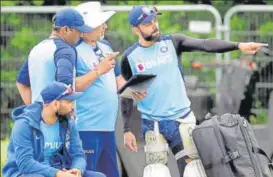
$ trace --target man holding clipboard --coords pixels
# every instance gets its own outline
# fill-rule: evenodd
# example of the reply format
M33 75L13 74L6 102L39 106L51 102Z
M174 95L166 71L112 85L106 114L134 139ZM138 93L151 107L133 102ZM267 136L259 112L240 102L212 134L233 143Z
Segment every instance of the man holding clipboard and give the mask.
M129 22L132 28L133 33L137 35L140 40L130 47L124 52L121 63L121 70L123 77L127 80L137 74L155 73L157 75L153 82L147 90L147 96L142 100L137 103L137 109L141 112L142 122L142 132L145 137L146 145L149 140L147 133L153 131L156 126L155 122L158 122L159 132L167 141L176 159L181 177L183 176L185 167L192 159L191 154L184 151L187 145L183 136L189 137L186 132L194 128L196 121L195 117L190 107L191 103L187 96L185 85L183 78L183 69L181 65L181 56L183 52L200 51L215 53L221 53L236 50L240 50L246 54L254 54L259 50L261 46L267 46L267 44L255 43L251 42L247 43L241 43L225 41L217 39L197 39L186 36L182 34L164 35L160 35L158 22L156 16L161 14L155 7L139 6L135 6L131 11L129 15ZM123 97L122 102L122 112L124 120L124 132L125 146L132 151L137 151L136 139L128 126L128 122L130 118L133 104L132 100ZM183 128L186 124L186 130Z

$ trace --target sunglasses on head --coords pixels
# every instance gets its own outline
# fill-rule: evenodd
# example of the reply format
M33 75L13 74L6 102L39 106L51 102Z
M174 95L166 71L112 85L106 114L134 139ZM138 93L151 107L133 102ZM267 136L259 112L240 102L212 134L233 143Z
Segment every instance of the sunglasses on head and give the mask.
M148 7L146 6L142 8L142 13L137 20L136 25L140 24L147 16L150 16L154 14L158 14L158 11L156 7Z
M66 90L60 95L56 98L54 99L56 100L63 96L72 94L73 90L71 86L72 85L68 85Z

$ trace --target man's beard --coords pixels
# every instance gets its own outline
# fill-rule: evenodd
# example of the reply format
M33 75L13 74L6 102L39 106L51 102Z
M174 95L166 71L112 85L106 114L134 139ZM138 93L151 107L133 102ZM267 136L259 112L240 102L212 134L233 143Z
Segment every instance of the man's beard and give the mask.
M69 112L64 113L60 113L59 111L55 113L57 117L74 117L75 116L74 109Z
M103 40L105 36L105 32L101 33L101 34L99 38L99 40Z
M106 35L101 35L99 39L99 40L103 40L105 36Z
M139 32L140 30L142 37L145 39L143 40L150 41L157 41L159 39L160 33L158 33L157 35L153 36L155 35L151 35L154 34L154 33L159 31L157 28L153 33L149 35L144 34L139 28Z

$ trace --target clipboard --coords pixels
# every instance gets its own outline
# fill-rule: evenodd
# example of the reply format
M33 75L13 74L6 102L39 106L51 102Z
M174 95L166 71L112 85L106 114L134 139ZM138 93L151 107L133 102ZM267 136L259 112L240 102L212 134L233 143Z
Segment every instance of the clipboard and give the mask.
M124 84L125 85L116 92L120 95L120 96L129 98L133 98L132 96L132 92L136 91L139 92L146 92L147 90L154 80L156 76L156 74L137 74L133 76Z

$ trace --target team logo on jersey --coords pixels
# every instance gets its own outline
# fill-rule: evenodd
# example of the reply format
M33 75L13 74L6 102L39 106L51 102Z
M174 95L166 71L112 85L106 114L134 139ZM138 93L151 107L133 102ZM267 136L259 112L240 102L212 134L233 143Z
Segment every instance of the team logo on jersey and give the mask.
M149 69L163 65L171 63L173 59L171 55L162 55L160 56L156 57L158 58L153 59L149 60L151 59L141 62L142 63L138 62L136 64L137 70L138 72L145 71L147 69Z
M138 71L143 71L145 68L144 64L137 64Z
M144 60L139 58L139 59L136 60L136 65L138 73L139 72L141 72L145 70Z
M162 53L166 53L168 51L168 47L166 46L162 46L160 49L160 50Z

